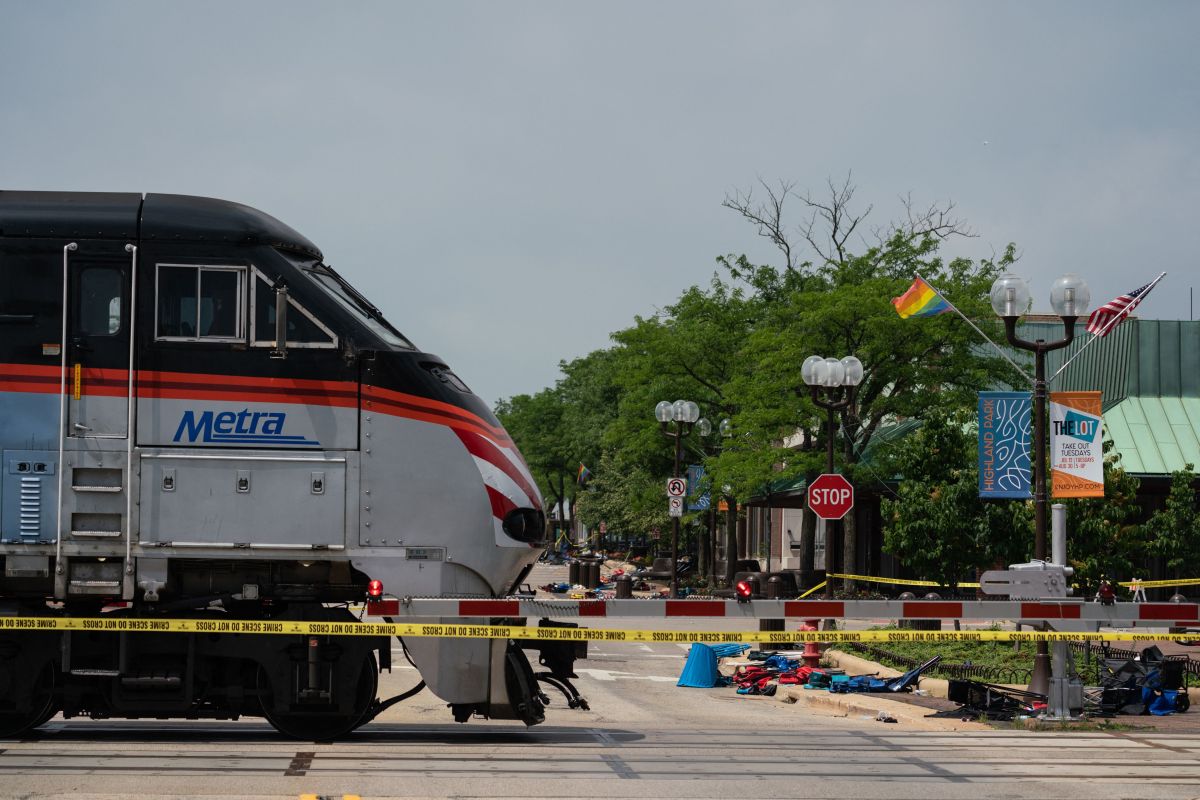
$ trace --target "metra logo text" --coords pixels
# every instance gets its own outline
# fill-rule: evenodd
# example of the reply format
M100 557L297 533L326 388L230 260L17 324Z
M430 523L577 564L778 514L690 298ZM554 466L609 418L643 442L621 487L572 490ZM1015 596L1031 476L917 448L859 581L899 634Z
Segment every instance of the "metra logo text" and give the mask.
M199 412L188 410L184 412L173 441L178 442L255 445L260 444L299 446L319 446L319 442L308 439L304 436L285 434L286 412L261 412L244 409L239 412L226 411L220 412L209 410Z

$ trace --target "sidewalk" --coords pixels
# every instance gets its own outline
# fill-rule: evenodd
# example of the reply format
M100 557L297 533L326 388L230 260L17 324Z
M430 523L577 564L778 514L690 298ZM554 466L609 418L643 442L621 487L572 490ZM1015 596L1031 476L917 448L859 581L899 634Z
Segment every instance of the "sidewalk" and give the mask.
M922 715L959 707L946 698L948 680L922 677L918 687L927 692L925 696L909 693L899 693L883 695L862 694L846 695L831 695L827 692L806 691L808 695L823 694L832 699L862 699L864 708L876 700L906 709L905 714L911 717L921 717L924 723L942 722L960 726L935 728L941 730L985 730L995 728L1008 728L1011 723L963 723L953 719L927 720ZM1093 722L1139 730L1186 735L1200 735L1200 686L1192 685L1189 691L1194 704L1189 711L1163 717L1130 715L1121 715L1109 718L1092 718ZM867 674L878 672L881 677L894 677L901 672L851 654L831 649L823 655L832 664L846 670L850 674ZM1200 655L1195 647L1182 646L1172 642L1138 642L1139 648L1157 643L1166 655L1178 650L1193 655ZM895 714L898 720L902 719L899 714Z

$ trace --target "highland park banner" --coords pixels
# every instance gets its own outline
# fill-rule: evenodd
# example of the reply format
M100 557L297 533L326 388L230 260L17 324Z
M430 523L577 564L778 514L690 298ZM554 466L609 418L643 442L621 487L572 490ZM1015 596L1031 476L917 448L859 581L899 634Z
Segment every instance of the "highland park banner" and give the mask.
M1031 467L1029 436L1032 404L1030 392L980 392L978 407L979 494L981 498L1010 498L1027 499L1031 497L1030 483Z
M1052 497L1059 498L1104 497L1104 485L1101 425L1101 393L1097 391L1083 392L1050 392L1049 412L1051 431L1050 463L1052 479Z

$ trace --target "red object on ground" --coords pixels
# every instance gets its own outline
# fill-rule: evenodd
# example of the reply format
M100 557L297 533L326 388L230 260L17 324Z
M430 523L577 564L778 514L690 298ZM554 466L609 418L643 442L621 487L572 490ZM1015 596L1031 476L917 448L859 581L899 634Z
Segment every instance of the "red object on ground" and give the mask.
M814 641L805 642L802 659L806 667L812 669L819 667L820 659L820 654L819 643ZM800 631L817 631L819 620L813 619L807 619L799 628Z
M854 507L854 492L853 487L846 478L838 474L826 473L817 477L809 487L807 493L808 505L818 517L828 520L839 520Z

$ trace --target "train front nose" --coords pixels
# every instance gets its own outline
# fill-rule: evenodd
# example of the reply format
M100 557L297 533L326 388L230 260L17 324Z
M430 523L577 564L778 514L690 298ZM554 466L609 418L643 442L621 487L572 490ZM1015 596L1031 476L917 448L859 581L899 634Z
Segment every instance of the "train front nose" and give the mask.
M493 597L511 594L543 550L546 528L541 497L530 471L510 437L486 405L435 356L409 352L386 352L364 362L362 393L362 544L369 549L353 561L355 566L396 596ZM448 702L460 721L477 714L535 724L543 719L537 684L521 649L505 640L409 637L404 644L432 692ZM486 624L494 620L483 618L469 621ZM452 618L425 621L462 622Z

